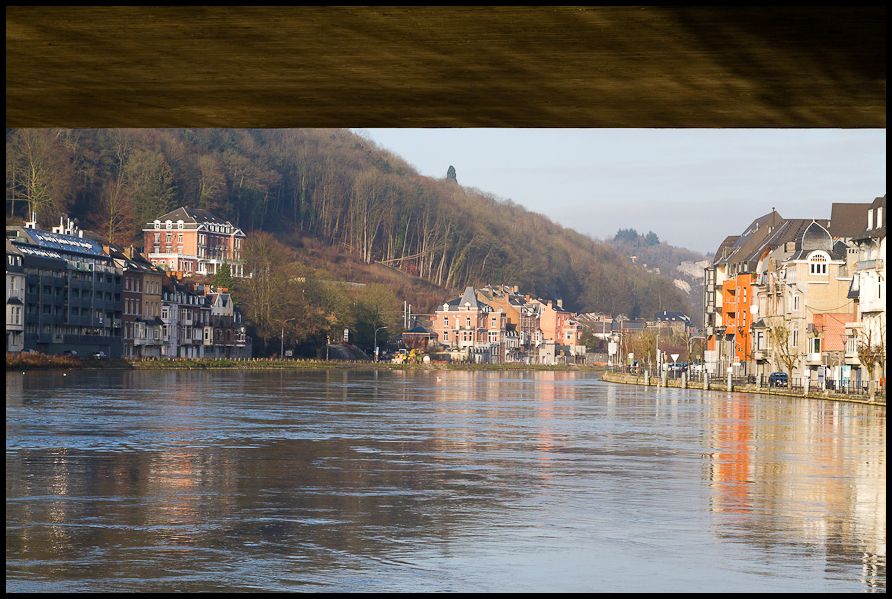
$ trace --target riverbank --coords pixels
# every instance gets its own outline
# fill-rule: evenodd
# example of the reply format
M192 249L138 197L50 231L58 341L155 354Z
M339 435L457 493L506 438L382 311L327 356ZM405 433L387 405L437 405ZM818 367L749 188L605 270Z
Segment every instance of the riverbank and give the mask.
M98 360L67 356L48 355L32 353L7 353L6 370L81 369L134 369L138 370L199 369L233 369L248 370L271 369L317 369L322 368L396 370L448 370L493 371L602 371L604 367L581 365L498 364L437 363L419 364L397 364L389 362L376 362L336 360L255 358L247 359L205 358L196 359L176 358L141 359L118 359Z
M871 405L885 406L885 397L878 396L875 401L871 402L865 397L854 397L825 391L811 392L807 394L800 392L795 392L781 388L766 388L755 385L734 385L731 391L736 392L761 394L838 401ZM606 382L644 386L644 375L610 372L604 372L600 378ZM710 382L707 390L727 392L727 387L725 383ZM687 388L694 389L704 389L704 384L698 381L688 381ZM666 387L682 388L682 380L675 380L669 379ZM659 377L651 377L650 381L648 386L659 386Z

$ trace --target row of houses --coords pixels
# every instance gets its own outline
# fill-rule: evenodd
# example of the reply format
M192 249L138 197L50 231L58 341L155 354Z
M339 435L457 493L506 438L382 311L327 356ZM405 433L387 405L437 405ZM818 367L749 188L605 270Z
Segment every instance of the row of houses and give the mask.
M707 342L706 369L711 372L762 377L774 371L792 371L793 376L818 381L860 382L872 379L876 384L884 380L886 319L885 296L886 197L882 196L869 203L833 203L829 219L786 219L774 210L754 220L741 234L726 238L717 249L712 264L705 269L704 323Z
M565 309L562 300L546 300L520 293L517 286L490 285L479 289L469 286L461 296L443 303L434 312L427 335L436 350L449 354L452 360L491 363L518 362L540 364L553 364L565 362L582 362L587 349L580 342L581 326L574 320L575 314Z
M7 352L34 351L49 354L72 352L85 356L101 352L110 357L154 358L167 357L250 357L252 347L242 319L227 289L217 289L184 276L183 272L164 268L134 247L107 244L85 235L72 220L63 218L51 231L41 230L34 218L23 226L6 226Z

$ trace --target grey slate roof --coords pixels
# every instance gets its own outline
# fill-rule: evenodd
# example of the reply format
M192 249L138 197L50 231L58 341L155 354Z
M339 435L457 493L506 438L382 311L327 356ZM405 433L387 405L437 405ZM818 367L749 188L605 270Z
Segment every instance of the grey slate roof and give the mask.
M867 219L867 213L871 206L871 203L833 203L831 209L831 215L829 225L829 232L834 239L845 238L853 238L858 236L865 231Z

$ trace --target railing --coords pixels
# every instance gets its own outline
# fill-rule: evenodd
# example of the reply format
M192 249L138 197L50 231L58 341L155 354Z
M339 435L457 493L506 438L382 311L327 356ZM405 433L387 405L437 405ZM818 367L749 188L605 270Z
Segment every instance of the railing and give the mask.
M884 270L884 259L874 259L872 260L865 260L856 262L856 268L858 271L871 270Z
M785 379L770 380L768 375L763 374L758 376L754 375L732 377L731 381L734 388L740 388L767 393L776 393L823 394L865 399L869 396L869 387L867 381L853 381L849 379L836 380L832 379L823 380L813 377L795 377L789 380ZM700 385L708 381L710 388L725 389L727 384L727 374L709 373L697 372L688 372L688 382ZM634 376L634 383L643 385L645 378L645 367L614 366L607 367L608 372ZM875 383L875 394L881 401L885 401L885 379ZM651 372L649 377L650 385L658 385L661 380L660 374ZM669 381L678 381L682 375L669 372Z

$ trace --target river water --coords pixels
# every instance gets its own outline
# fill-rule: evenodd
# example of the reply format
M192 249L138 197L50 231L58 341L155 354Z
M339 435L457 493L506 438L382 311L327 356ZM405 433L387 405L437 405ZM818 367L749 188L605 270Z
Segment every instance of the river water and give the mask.
M343 591L886 591L885 467L885 410L874 406L695 390L640 388L600 382L592 373L554 372L224 371L106 371L6 373L6 591L326 590Z

